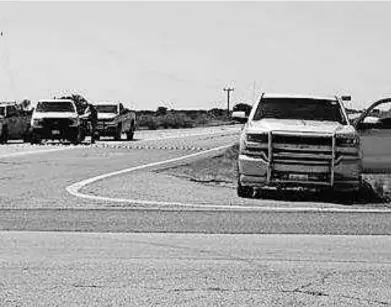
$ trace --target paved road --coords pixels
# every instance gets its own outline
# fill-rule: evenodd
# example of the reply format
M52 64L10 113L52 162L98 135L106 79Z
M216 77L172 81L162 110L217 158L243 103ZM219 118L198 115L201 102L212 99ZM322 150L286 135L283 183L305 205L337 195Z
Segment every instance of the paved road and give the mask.
M390 305L390 240L388 236L356 236L361 235L387 235L391 233L390 213L317 212L301 211L294 208L309 206L309 202L286 203L254 200L235 204L243 206L289 206L292 212L254 211L239 212L228 209L217 211L208 209L188 211L183 207L170 206L169 210L154 209L142 203L117 203L79 199L66 192L66 187L76 182L106 173L179 157L216 146L231 144L236 137L230 132L216 132L216 137L204 135L202 130L196 135L183 134L178 138L173 131L162 135L145 135L143 141L127 142L101 142L94 146L32 146L21 144L0 147L0 230L14 230L0 233L0 306L79 305L157 305L208 306L212 305L285 306L383 306ZM82 191L97 195L122 196L126 191L133 196L169 201L190 199L192 195L205 194L211 203L218 199L221 205L233 192L224 188L207 188L201 185L189 186L174 179L177 186L161 175L143 170L97 182ZM338 204L313 204L313 207L341 208ZM152 185L157 179L163 189ZM70 234L65 231L82 232ZM57 151L43 152L48 149Z
M349 213L305 212L267 212L251 211L247 212L211 211L183 211L182 209L170 211L158 210L106 209L95 209L85 210L65 209L13 210L0 210L0 230L61 231L106 232L147 232L225 234L332 234L337 235L341 234L348 235L391 235L391 214L379 213Z
M0 184L0 230L41 230L123 232L259 233L358 234L391 234L390 213L304 212L300 211L284 212L260 212L256 211L234 212L228 209L218 212L206 208L202 211L188 212L185 207L171 206L153 206L137 202L129 204L87 200L72 196L66 191L66 187L78 181L110 172L154 162L175 158L215 146L228 145L236 140L238 128L214 128L206 130L153 132L143 132L144 141L137 142L101 142L95 146L61 147L52 146L32 147L24 144L0 147ZM99 195L161 201L172 202L190 202L203 204L230 205L261 207L288 207L341 208L346 207L340 205L304 202L281 202L270 200L245 200L237 198L233 189L208 187L200 184L186 182L179 179L145 171L140 171L103 180L86 187L84 192ZM54 149L61 151L30 154L32 150ZM27 153L26 155L8 156L18 150L19 154ZM212 131L213 135L204 135ZM166 208L173 211L162 210Z
M1 306L141 306L343 306L391 306L391 238L383 236L363 236L359 237L343 236L208 235L148 234L101 234L0 232L0 298Z

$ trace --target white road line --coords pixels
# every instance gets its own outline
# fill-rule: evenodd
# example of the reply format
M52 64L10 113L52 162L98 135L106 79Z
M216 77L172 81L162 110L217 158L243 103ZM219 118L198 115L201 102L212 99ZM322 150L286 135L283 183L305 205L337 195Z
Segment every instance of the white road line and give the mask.
M173 135L157 137L148 138L139 140L134 142L135 143L140 143L150 141L155 141L173 139L178 139L187 137L204 136L208 135L209 136L224 134L226 136L237 134L241 131L238 127L238 129L230 128L230 129L212 132L207 132L191 134L185 134ZM122 143L120 142L109 142L114 144L118 143Z
M114 172L108 173L94 177L75 183L65 189L71 194L77 197L93 200L105 201L107 200L115 202L135 202L139 203L138 200L111 198L91 195L85 194L80 193L79 190L88 185L101 180L111 177L144 169L180 161L199 156L231 147L233 145L225 145L219 147L179 157L167 160L155 162L135 167L133 167ZM150 204L152 202L148 201L146 204Z
M224 205L198 204L174 202L154 201L137 199L117 198L91 195L81 193L80 190L88 185L107 178L133 172L140 170L158 166L188 159L231 147L233 145L226 145L215 148L163 161L155 162L114 172L104 174L75 183L66 188L67 192L76 197L96 201L104 201L112 203L123 203L139 205L156 206L154 207L134 207L128 208L134 210L155 210L159 209L168 210L173 210L177 211L179 207L182 211L208 211L212 210L217 211L224 211L228 210L237 211L266 211L270 212L274 211L283 212L298 212L351 213L390 213L391 209L368 209L336 208L291 207L242 206L236 205ZM127 209L125 208L116 208L119 209Z

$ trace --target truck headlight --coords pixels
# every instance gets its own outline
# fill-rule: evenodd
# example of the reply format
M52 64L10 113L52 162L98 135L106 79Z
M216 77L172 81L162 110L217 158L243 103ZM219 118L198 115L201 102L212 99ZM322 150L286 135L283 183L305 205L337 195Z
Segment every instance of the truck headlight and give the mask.
M72 127L79 126L80 124L80 122L78 118L73 118L75 119L70 119L70 124L69 122L70 127Z
M43 123L43 120L41 119L33 119L32 122L32 126L35 127L41 127Z
M268 135L264 133L260 134L247 134L246 136L246 140L249 142L266 143L268 142Z
M360 138L357 136L344 136L342 137L337 137L336 144L337 146L346 147L358 147L360 144Z

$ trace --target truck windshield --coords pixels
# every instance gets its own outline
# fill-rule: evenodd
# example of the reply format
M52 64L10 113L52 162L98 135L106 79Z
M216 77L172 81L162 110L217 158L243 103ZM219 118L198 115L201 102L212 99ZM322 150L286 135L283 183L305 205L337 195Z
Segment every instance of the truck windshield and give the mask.
M347 124L340 106L336 100L309 99L307 98L263 98L259 104L252 120L259 120L265 118L288 119L323 121L335 121L343 124Z
M115 105L97 105L95 107L98 113L117 113L117 106Z
M0 116L5 116L5 107L0 107Z
M68 101L62 101L58 100L60 101L52 101L48 102L42 101L43 102L38 102L36 109L37 112L70 112L74 113L75 111L74 107L72 103Z

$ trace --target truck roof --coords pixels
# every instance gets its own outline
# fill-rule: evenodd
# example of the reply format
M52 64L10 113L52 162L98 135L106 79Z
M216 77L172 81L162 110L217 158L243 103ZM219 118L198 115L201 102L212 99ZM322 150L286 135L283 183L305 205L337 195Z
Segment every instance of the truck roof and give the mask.
M0 106L14 105L18 104L14 101L10 102L0 102Z
M320 96L304 94L288 94L270 93L264 93L262 97L265 98L288 98L305 99L324 100L336 100L336 97L334 96Z
M120 103L118 102L105 102L101 101L103 102L94 102L93 105L117 105Z
M74 101L70 99L41 99L37 102L48 102L48 103L61 101L65 101L74 103Z

